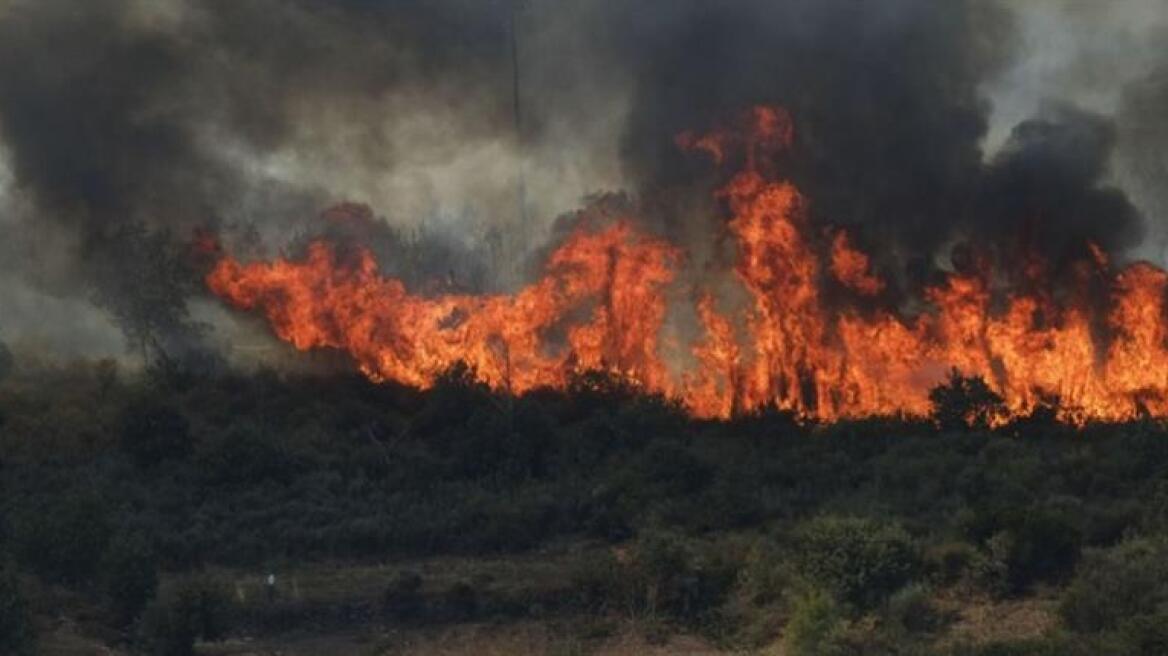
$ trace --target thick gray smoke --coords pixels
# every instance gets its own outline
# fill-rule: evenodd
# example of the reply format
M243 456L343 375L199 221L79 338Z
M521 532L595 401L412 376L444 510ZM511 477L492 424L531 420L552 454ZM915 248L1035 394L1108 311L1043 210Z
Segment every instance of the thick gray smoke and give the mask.
M1017 52L1008 65L983 85L993 105L990 130L985 140L987 153L997 153L1007 141L1021 136L1016 127L1034 118L1050 127L1052 118L1060 117L1061 134L1050 133L1053 148L1069 148L1074 142L1083 147L1067 151L1079 160L1078 165L1066 160L1065 167L1092 171L1104 185L1119 187L1145 218L1142 224L1121 210L1113 226L1098 216L1093 229L1081 219L1072 219L1072 230L1091 229L1090 237L1119 251L1127 247L1129 256L1149 258L1163 266L1168 242L1168 198L1163 154L1167 139L1168 96L1161 93L1168 78L1168 9L1161 0L1113 0L1109 2L1085 2L1077 0L1010 1L1017 38ZM1118 194L1112 190L1110 202L1119 211ZM1055 234L1043 236L1066 241Z
M811 212L827 223L852 226L893 272L927 271L954 241L1001 244L1002 257L1018 246L1041 247L1057 263L1089 239L1116 254L1138 245L1166 211L1163 158L1168 58L1156 34L1158 1L1126 0L1107 12L1090 9L1095 3L955 0L648 1L314 0L0 0L0 275L0 339L42 334L43 314L75 312L76 336L70 342L108 352L114 324L137 350L179 351L205 341L258 342L260 333L201 300L198 265L189 248L195 230L211 230L237 254L272 255L326 229L373 242L387 270L418 285L439 277L462 289L513 285L522 273L522 256L547 242L556 215L574 209L591 193L628 190L649 222L703 258L717 250L718 213L706 193L715 180L705 163L677 152L672 137L682 129L702 129L750 104L777 103L789 108L796 124L796 148L780 165L811 199ZM1108 45L1107 35L1134 38L1151 54L1130 55ZM321 221L321 212L346 200L353 204Z
M24 274L49 293L89 297L124 328L131 344L144 352L181 350L198 336L186 302L199 288L184 252L195 228L254 236L254 241L276 245L330 204L346 197L369 203L404 225L435 215L453 218L476 202L498 211L503 193L515 207L511 169L499 174L499 159L507 160L511 106L504 66L507 22L474 2L396 4L388 9L369 3L94 0L86 3L8 1L0 14L0 137L6 149L10 192L27 208L9 229L23 243L53 242L51 258L27 262ZM5 312L3 322L35 324L42 319Z
M1138 211L1108 178L1117 136L1113 120L1049 96L1013 125L992 153L983 149L994 118L987 87L1036 55L1022 35L1028 25L1017 11L1040 3L932 2L917 1L780 3L747 1L725 4L675 1L673 24L631 35L630 57L638 73L625 143L626 160L645 194L663 190L664 202L665 223L680 218L691 231L694 223L679 206L698 202L690 190L706 191L694 182L704 171L677 153L667 137L693 125L706 125L755 102L777 103L790 110L797 130L794 148L782 169L810 199L810 211L823 223L853 227L890 273L916 288L956 240L1009 268L1022 250L1043 254L1055 268L1083 255L1086 240L1115 255L1139 244L1145 227ZM1072 8L1048 3L1048 11L1067 11Z

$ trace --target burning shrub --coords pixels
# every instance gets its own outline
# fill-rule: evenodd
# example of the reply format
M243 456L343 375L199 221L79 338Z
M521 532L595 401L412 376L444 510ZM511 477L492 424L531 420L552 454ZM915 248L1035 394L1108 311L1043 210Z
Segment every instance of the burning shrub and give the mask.
M882 258L859 250L864 236L818 224L822 213L808 210L834 196L811 199L781 173L796 141L792 115L783 107L758 104L704 130L677 133L674 144L714 163L724 183L714 193L736 256L708 261L712 277L688 266L685 249L644 229L655 203L598 202L575 216L574 229L546 253L542 275L508 294L473 294L463 278L477 275L468 253L439 249L423 262L369 247L384 230L369 208L348 204L325 214L332 227L291 258L247 262L217 251L203 282L235 309L264 314L276 335L301 350L328 348L348 352L370 378L426 388L440 383L439 370L466 361L478 382L516 395L544 388L566 390L586 407L631 394L677 398L694 417L723 419L776 406L815 421L903 414L923 416L932 409L941 428L983 427L1009 419L1002 400L982 379L1001 377L1010 411L1025 414L1044 390L1058 389L1088 418L1116 420L1168 413L1168 387L1158 372L1168 364L1163 337L1168 273L1146 262L1113 269L1108 262L1135 233L1137 213L1128 201L1097 179L1113 141L1104 121L1073 111L1059 111L1020 125L994 163L970 171L974 204L986 219L947 233L917 234ZM663 356L663 330L680 314L669 290L678 279L690 284L700 331L688 345L693 361L679 372ZM912 295L934 309L911 317L888 306L888 264L909 264L925 287ZM952 270L944 273L916 257L982 222L989 231L975 230L951 252ZM1090 135L1091 164L1069 176L1076 183L1064 189L1063 150L1079 151L1079 129ZM947 384L929 393L927 372L938 362L963 366L969 378L954 372ZM973 248L972 244L1026 217L1027 239L998 238ZM444 272L448 281L427 292L405 274ZM731 263L740 294L728 293L721 282ZM1081 302L1102 286L1110 289L1106 302ZM1115 328L1107 345L1095 337L1100 324ZM725 302L737 295L745 312L726 313ZM1014 283L1005 295L998 293L999 281ZM814 181L797 181L818 194Z
M874 607L916 577L922 566L916 546L910 536L898 525L869 519L826 516L816 519L801 527L796 537L798 543L797 558L800 571L812 584L830 591L841 601L863 609Z
M964 376L954 367L950 372L947 382L932 389L929 394L934 419L942 430L979 429L988 428L996 417L1005 416L1005 409L1002 398L990 389L980 376Z

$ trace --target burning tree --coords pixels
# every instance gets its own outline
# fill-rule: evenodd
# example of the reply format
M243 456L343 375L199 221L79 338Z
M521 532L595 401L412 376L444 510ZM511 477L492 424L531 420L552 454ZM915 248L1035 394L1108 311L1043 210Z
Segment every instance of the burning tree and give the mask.
M946 383L933 388L929 394L933 418L943 430L953 430L965 428L986 429L1005 415L1006 411L1002 398L989 387L982 378L976 376L968 377L961 374L959 370L952 368Z
M235 307L264 313L276 334L299 349L334 348L348 352L368 377L428 388L456 362L467 362L480 382L518 395L542 387L566 389L575 375L595 369L629 380L644 391L679 399L693 416L721 418L771 407L812 422L876 416L936 416L943 426L985 426L1029 415L1054 395L1076 412L1059 411L1059 419L1074 422L1168 415L1167 273L1145 262L1115 270L1101 249L1087 241L1069 262L1051 263L1036 252L993 251L969 247L954 249L951 271L938 271L916 299L906 284L884 275L848 230L814 224L809 201L793 183L779 175L779 164L795 144L792 119L782 107L756 106L725 127L677 136L677 146L710 159L725 178L715 197L728 216L724 226L738 253L732 269L692 283L698 338L680 329L679 280L692 280L682 249L638 227L636 212L599 221L587 217L548 256L543 276L512 294L412 293L401 280L381 275L375 255L364 249L344 253L326 239L312 242L304 259L246 263L222 256L205 277L210 290ZM728 277L739 290L732 300L711 291ZM952 367L962 371L936 392L937 373ZM905 296L927 311L903 313Z

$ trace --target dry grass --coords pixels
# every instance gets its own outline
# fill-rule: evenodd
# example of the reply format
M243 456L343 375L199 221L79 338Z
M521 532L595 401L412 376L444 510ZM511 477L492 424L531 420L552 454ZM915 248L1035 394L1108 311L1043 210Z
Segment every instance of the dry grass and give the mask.
M603 547L552 547L528 554L472 558L443 556L432 558L359 565L338 563L301 566L289 569L273 568L277 578L277 591L280 598L311 602L329 603L378 600L389 584L403 571L415 572L423 578L423 595L439 593L460 581L488 581L494 591L521 590L529 591L562 589L568 582L567 575L573 562L577 562L585 550ZM266 601L265 571L218 570L212 573L230 583L237 602L244 604L258 604Z
M1051 595L1040 593L1032 597L1001 600L952 596L944 597L938 600L938 608L955 618L940 642L944 645L959 643L983 644L993 642L1006 642L1039 638L1049 633L1057 623L1055 609L1057 602Z
M594 656L684 655L693 656L724 653L697 638L689 636L672 636L665 644L652 644L635 623L624 624L614 635L590 638L566 634L550 624L523 621L504 624L471 623L445 626L440 628L396 631L376 636L353 634L324 637L319 636L265 641L224 643L199 650L200 654L219 656L557 656L589 655Z
M676 627L625 617L600 618L570 613L510 619L400 627L379 619L365 626L306 627L281 635L240 636L225 642L200 645L196 653L205 656L516 656L538 655L567 656L697 655L727 653L702 638L676 633ZM403 571L417 572L424 580L423 595L437 597L457 582L469 581L492 594L520 598L533 591L557 593L568 589L573 565L591 552L612 549L604 544L578 544L554 546L531 554L478 558L438 557L379 564L321 564L276 570L280 599L323 605L378 601L388 585ZM964 595L952 589L941 592L934 600L937 610L952 620L932 639L938 654L957 644L979 644L1040 638L1056 627L1055 598L1050 591L1022 599L1000 600ZM79 594L30 582L41 638L41 653L51 656L126 656L121 652L105 647L86 625L69 618L92 616L95 611ZM264 580L267 571L219 570L213 573L228 583L242 606L261 609L267 602ZM781 639L762 651L769 654L782 654Z
M43 656L126 656L124 652L106 646L100 640L93 637L83 635L73 621L61 620L39 628L37 652Z

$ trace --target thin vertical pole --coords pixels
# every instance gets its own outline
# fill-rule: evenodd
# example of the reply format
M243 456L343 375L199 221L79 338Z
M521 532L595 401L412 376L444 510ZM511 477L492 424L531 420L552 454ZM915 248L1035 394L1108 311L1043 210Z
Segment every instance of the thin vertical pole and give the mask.
M514 271L514 279L518 279L521 274L520 268L527 245L527 234L529 230L527 215L524 158L525 154L522 117L520 61L517 28L517 17L522 0L510 0L510 17L509 31L512 66L512 88L514 136L517 156L517 185L516 192L518 216L518 226L516 232L509 241L511 245L511 260Z

